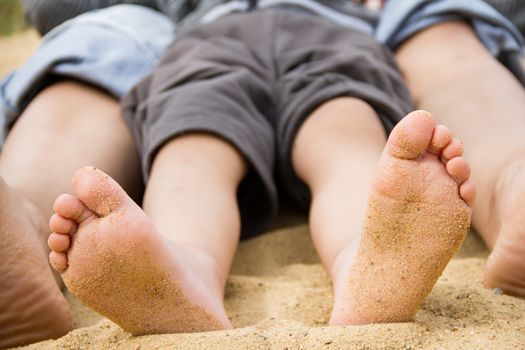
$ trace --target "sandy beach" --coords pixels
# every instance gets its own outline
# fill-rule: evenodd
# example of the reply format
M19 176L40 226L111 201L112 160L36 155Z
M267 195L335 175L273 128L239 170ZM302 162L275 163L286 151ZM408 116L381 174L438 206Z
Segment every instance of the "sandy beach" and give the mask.
M227 285L225 299L226 308L235 330L187 334L173 334L133 337L111 322L83 305L71 295L66 295L73 311L74 330L60 339L46 341L22 347L26 349L266 349L500 349L525 349L525 300L502 295L496 291L484 289L482 283L483 267L489 252L478 236L471 232L460 250L452 260L415 317L414 322L359 326L327 327L332 305L331 283L318 258L310 239L305 217L289 212L282 215L276 228L265 234L240 244ZM0 37L0 77L21 63L33 50L39 39L32 30L8 37Z
M525 349L525 301L502 295L482 287L482 268L488 252L477 236L471 233L462 248L449 265L418 313L414 322L406 323L340 327L326 327L330 315L332 298L331 284L317 257L304 224L289 228L279 229L241 244L226 289L226 308L235 329L228 331L188 334L176 334L133 337L68 295L73 311L75 330L58 340L42 342L25 348L30 349L275 349Z

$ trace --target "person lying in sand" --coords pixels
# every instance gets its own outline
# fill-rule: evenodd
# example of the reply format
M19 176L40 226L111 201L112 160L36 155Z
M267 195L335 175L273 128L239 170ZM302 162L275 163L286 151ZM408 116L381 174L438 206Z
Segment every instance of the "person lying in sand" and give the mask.
M334 304L330 325L410 321L467 233L475 191L460 143L445 126L438 126L430 114L420 110L403 118L411 107L409 97L388 50L352 22L344 27L301 7L280 4L234 13L185 30L171 45L152 74L136 86L122 101L124 116L133 133L140 155L146 190L141 209L110 176L94 167L81 168L73 178L73 194L63 194L55 200L49 240L51 266L60 272L67 287L81 301L135 335L219 330L232 328L223 304L224 289L238 240L266 231L277 211L277 181L300 206L309 207L312 239L334 284ZM397 123L387 142L385 135Z
M0 293L9 304L0 304L2 329L7 330L2 347L63 335L70 327L67 306L43 260L42 240L47 234L41 219L49 214L53 196L68 191L70 175L83 164L93 164L107 173L84 167L74 176L74 195L62 195L55 201L56 214L51 218L50 259L75 295L134 334L230 328L222 303L224 284L241 228L245 237L264 230L275 211L275 188L271 169L276 156L282 180L300 205L311 205L311 228L313 240L335 284L335 303L331 321L332 325L409 320L464 237L475 192L459 142L427 112L417 112L402 121L385 144L384 133L410 109L408 96L388 53L362 32L370 28L366 21L339 22L336 17L312 16L317 8L335 10L316 1L304 1L305 6L286 6L218 18L236 8L227 6L207 17L211 28L222 27L227 36L205 41L200 35L212 35L200 25L179 38L174 47L186 45L193 50L170 51L159 68L125 100L126 116L141 150L143 171L149 179L142 212L121 189L133 194L140 191L136 157L129 134L121 122L115 100L94 87L62 78L35 96L11 131L0 162L3 198L10 203L2 216L4 228L17 224L18 230L4 230L6 238L0 252L8 259L15 260L25 280L12 277ZM302 23L301 39L327 48L314 55L292 49L296 34L288 23ZM237 32L229 19L243 17L261 31ZM264 16L274 17L269 23L280 25L284 34L273 45ZM230 118L228 122L201 124L200 112ZM167 74L178 66L191 67L191 74ZM221 54L225 60L215 67L207 54ZM3 264L2 277L22 275ZM211 93L204 82L215 79L221 86ZM245 63L246 55L258 51L256 62ZM21 134L37 144L29 150ZM99 127L96 117L106 118L103 131ZM370 17L345 13L345 19ZM344 49L353 41L361 50ZM25 295L14 305L11 295ZM280 153L267 152L277 143ZM329 44L348 37L344 45ZM249 114L251 123L238 123ZM257 91L258 99L243 93ZM86 80L107 90L99 81ZM313 102L305 97L321 95ZM38 307L26 309L38 299ZM293 22L277 20L292 17Z

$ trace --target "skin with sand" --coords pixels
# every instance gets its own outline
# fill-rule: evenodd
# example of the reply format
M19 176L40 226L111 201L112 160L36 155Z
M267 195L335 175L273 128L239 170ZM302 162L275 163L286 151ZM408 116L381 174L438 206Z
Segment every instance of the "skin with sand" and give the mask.
M337 283L331 324L352 324L405 321L410 320L465 237L470 221L470 207L475 197L475 188L469 180L469 166L462 157L462 145L452 138L447 128L436 125L432 115L419 111L410 114L397 125L389 139L379 165L370 196L366 223L357 254L342 254L338 259L340 275L347 283ZM145 214L108 175L94 168L83 168L76 173L73 184L76 195L61 195L55 203L55 215L51 218L50 227L53 232L49 238L51 264L62 276L70 291L82 301L133 334L189 332L224 329L231 327L221 303L211 298L181 251L163 239Z
M469 179L470 169L466 161L461 157L463 150L460 141L452 139L451 131L443 126L437 126L431 115L422 111L416 111L405 118L392 132L378 165L369 200L362 237L355 257L342 255L336 264L343 264L346 268L339 267L345 283L340 286L336 285L334 310L331 324L358 324L384 322L403 322L412 318L454 254L459 248L467 234L470 222L471 208L475 195L475 187Z
M50 227L55 233L50 236L49 243L53 250L50 257L51 264L60 272L70 291L87 305L112 320L126 330L136 335L161 333L194 332L230 328L228 320L213 310L219 309L202 291L207 290L198 284L199 280L191 278L194 273L178 250L160 236L142 210L129 198L118 184L106 174L94 168L83 168L75 176L74 187L78 197L67 195L60 196L55 203L56 214L51 218ZM71 244L68 234L75 233Z

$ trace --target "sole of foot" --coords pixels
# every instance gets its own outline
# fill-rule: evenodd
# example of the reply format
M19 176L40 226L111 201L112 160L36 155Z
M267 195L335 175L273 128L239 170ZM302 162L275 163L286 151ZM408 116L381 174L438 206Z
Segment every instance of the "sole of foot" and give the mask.
M2 260L0 268L0 348L11 347L63 336L72 328L68 305L53 275L47 259L45 244L43 240L44 234L48 230L45 219L29 203L14 191L0 178L0 222L1 226L0 253Z
M68 289L81 301L134 335L206 331L225 329L231 327L222 304L222 297L215 294L201 276L209 276L210 264L204 259L199 259L199 254L174 245L159 234L146 214L134 203L114 180L101 171L91 167L79 169L73 179L73 187L76 195L64 194L57 198L54 206L56 214L50 219L50 227L53 232L49 239L51 265L60 272Z
M469 229L472 205L475 197L475 187L470 178L470 167L462 157L463 149L461 143L453 138L450 130L443 126L437 126L433 117L425 111L415 111L406 116L392 131L380 160L372 186L363 230L358 249L344 249L334 264L334 307L330 324L359 324L410 321L454 254L459 248Z

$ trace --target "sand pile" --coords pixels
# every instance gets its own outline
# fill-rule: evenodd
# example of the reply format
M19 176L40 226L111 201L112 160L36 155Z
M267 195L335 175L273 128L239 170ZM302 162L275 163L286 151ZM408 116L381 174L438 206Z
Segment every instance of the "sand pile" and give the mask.
M470 234L462 248L449 265L412 323L338 327L327 327L332 301L331 284L316 255L306 226L299 226L278 230L241 243L226 290L226 309L236 330L190 334L178 334L132 337L108 320L98 315L69 295L76 329L60 339L31 345L27 349L213 349L472 349L525 349L525 301L502 295L482 287L482 268L488 252L477 236Z

